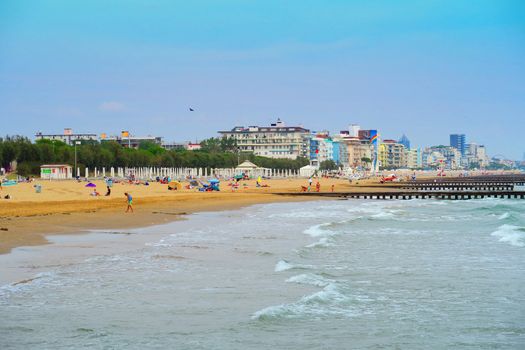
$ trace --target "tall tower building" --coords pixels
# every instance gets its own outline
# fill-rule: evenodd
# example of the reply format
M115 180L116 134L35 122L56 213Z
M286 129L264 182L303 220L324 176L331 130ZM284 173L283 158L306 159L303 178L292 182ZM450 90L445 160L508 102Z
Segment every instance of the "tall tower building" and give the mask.
M410 141L406 135L404 133L401 138L398 141L398 143L404 145L404 146L408 151L410 148Z
M356 124L351 124L349 127L349 136L352 137L358 137L360 129L360 126Z
M450 146L456 148L461 154L463 157L465 154L465 143L466 139L465 134L450 134Z

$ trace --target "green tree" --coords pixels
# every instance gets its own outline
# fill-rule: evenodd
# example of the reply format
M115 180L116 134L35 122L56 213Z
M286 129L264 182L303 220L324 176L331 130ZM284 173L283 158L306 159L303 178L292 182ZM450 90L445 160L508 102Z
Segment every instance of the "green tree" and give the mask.
M319 169L322 170L337 170L337 164L332 160L325 160L320 163L320 165Z

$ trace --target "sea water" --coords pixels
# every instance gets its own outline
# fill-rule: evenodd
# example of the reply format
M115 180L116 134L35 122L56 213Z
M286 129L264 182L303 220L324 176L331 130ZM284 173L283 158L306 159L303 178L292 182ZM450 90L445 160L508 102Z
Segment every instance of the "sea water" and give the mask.
M525 202L519 200L485 199L462 201L416 200L400 201L323 201L258 205L234 211L194 214L184 221L130 231L118 238L126 249L98 251L96 241L91 254L39 269L34 278L24 283L3 285L0 289L0 349L65 349L76 348L113 349L268 349L501 349L525 349ZM90 234L100 238L113 233L100 231ZM89 234L75 238L89 240Z

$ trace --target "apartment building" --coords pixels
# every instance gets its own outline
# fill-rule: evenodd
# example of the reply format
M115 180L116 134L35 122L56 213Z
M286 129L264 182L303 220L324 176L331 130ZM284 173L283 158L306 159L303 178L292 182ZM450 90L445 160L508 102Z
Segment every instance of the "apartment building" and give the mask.
M380 167L384 169L392 169L407 168L407 159L406 155L405 146L401 144L394 140L384 140L379 146L379 155Z
M366 140L360 139L356 137L350 137L342 140L341 143L341 147L346 149L347 163L349 167L356 169L367 169L371 167L371 163L366 160L372 160L372 145Z
M423 168L423 161L422 152L420 148L415 148L411 149L405 149L407 160L407 167L410 169L418 169Z
M268 126L250 126L248 127L238 126L228 131L219 131L222 137L234 138L240 151L245 152L252 152L256 155L273 158L280 158L295 159L299 157L309 157L310 149L310 130L304 128L299 126L287 126L280 119Z

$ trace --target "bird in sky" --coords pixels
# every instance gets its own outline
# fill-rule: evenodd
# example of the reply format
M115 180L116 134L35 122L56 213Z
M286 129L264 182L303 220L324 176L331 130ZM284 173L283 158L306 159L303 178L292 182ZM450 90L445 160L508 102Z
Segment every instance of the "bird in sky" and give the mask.
M194 109L190 107L189 110L189 111L193 112L194 110Z

